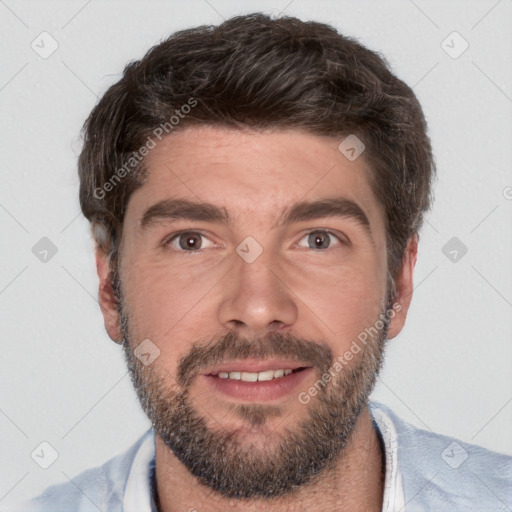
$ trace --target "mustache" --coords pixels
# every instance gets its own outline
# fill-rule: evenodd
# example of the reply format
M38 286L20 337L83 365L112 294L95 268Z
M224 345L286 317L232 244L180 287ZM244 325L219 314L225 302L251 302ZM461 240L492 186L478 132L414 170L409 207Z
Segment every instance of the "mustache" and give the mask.
M324 374L333 363L334 357L331 349L325 343L303 339L290 334L283 334L273 330L263 337L252 339L244 338L234 331L231 331L206 343L199 342L193 345L189 351L179 362L177 376L178 384L184 387L188 386L193 378L204 370L213 365L237 359L245 359L250 358L263 359L276 358L280 357L304 362L313 367L317 367Z

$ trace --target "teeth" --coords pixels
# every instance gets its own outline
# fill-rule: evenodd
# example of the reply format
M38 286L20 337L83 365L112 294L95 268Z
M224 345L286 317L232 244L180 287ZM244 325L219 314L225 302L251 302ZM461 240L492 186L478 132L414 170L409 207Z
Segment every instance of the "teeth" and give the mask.
M219 372L217 376L222 379L242 380L248 382L264 381L268 381L285 376L292 374L292 369L279 369L277 370L267 370L259 372Z
M257 380L260 381L269 381L273 379L275 375L275 371L273 370L266 370L268 371L263 371L258 373L257 376Z
M254 382L258 380L259 373L241 372L241 380L243 381L250 382Z

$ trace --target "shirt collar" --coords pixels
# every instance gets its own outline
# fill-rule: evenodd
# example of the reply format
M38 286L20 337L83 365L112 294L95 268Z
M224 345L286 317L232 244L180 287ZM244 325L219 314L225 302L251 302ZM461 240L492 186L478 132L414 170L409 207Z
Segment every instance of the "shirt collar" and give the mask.
M155 467L155 435L153 429L149 429L142 438L141 443L130 468L123 503L123 512L158 512L154 499L156 486ZM391 419L383 409L378 407L376 403L370 403L370 411L374 424L381 436L384 445L385 467L385 476L382 512L393 512L397 510L402 510L405 506L401 473L398 464L397 454L398 444L396 429Z
M139 448L134 458L130 468L123 500L123 512L157 512L154 502L151 490L151 480L154 476L155 456L156 451L154 430L151 428L144 434Z
M370 403L369 409L374 421L374 425L380 434L384 445L385 467L385 475L384 490L382 512L392 512L404 510L405 504L401 472L398 463L398 458L397 454L398 448L398 442L396 430L392 420L383 408L379 408L377 403Z

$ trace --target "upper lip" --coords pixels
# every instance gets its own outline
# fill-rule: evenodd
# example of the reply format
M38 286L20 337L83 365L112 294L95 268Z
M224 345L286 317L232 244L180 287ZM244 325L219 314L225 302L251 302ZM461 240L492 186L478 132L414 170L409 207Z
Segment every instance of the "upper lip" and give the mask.
M267 370L290 369L296 369L310 366L307 363L295 360L281 359L269 359L265 360L259 359L243 359L245 360L231 361L218 364L207 369L203 374L206 375L216 375L220 372L247 372L256 373Z

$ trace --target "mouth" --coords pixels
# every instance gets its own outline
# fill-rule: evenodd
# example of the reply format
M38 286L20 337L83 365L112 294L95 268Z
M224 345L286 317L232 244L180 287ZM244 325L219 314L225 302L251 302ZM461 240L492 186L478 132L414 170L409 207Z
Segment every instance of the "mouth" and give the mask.
M313 371L313 367L296 361L274 360L263 361L245 359L247 360L221 364L209 370L202 375L207 384L214 393L222 395L246 402L259 402L277 400L291 394Z
M239 380L246 382L256 382L268 381L290 375L292 373L304 370L307 367L301 367L295 369L287 368L283 368L275 370L269 369L258 372L234 371L227 372L223 371L211 375L222 379Z

